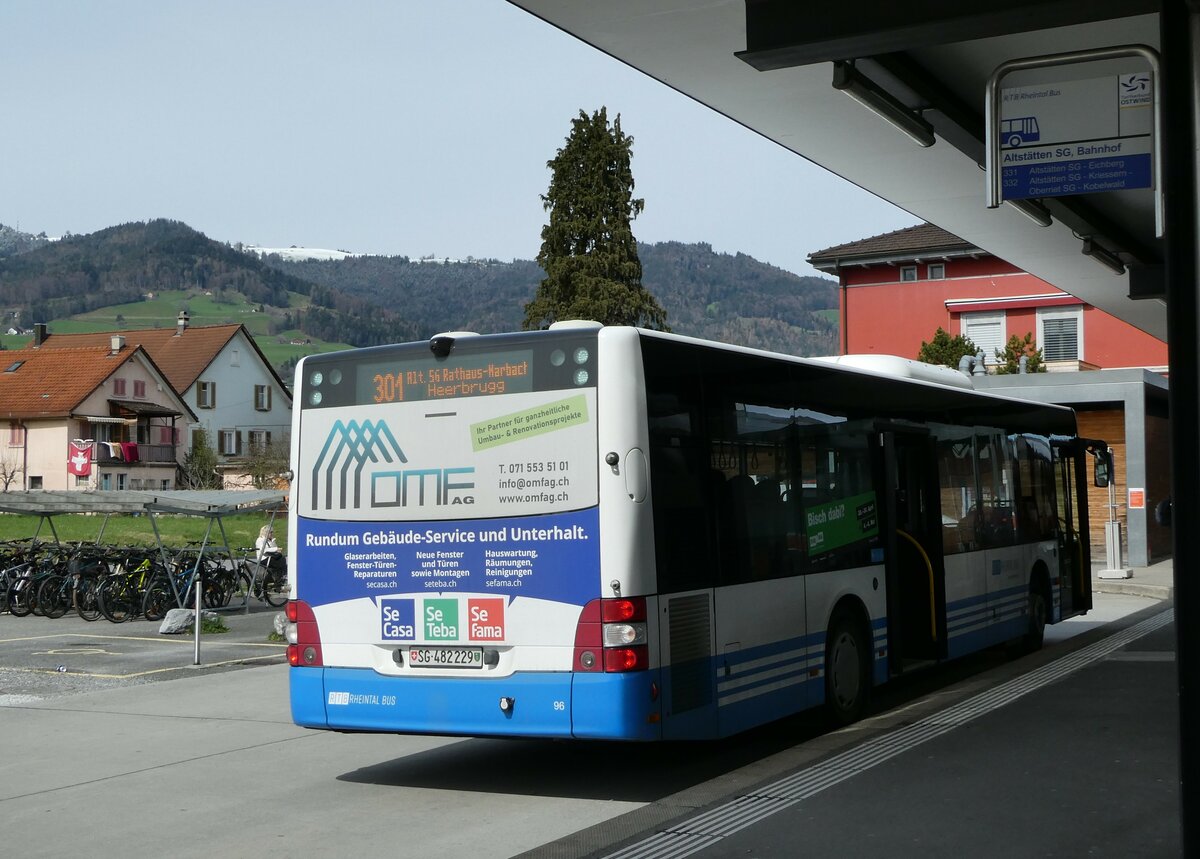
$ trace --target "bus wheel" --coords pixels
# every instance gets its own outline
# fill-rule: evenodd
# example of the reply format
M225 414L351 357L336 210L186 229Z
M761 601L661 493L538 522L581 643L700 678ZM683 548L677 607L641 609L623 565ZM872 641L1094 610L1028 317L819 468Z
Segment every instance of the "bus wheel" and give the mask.
M1042 590L1035 586L1030 591L1028 600L1029 626L1022 642L1024 651L1031 652L1039 650L1043 644L1045 628L1048 616L1048 602L1046 596Z
M862 630L862 625L850 612L842 611L835 614L826 637L825 668L826 706L831 718L839 725L847 725L862 717L869 699L871 685L870 676L870 650Z

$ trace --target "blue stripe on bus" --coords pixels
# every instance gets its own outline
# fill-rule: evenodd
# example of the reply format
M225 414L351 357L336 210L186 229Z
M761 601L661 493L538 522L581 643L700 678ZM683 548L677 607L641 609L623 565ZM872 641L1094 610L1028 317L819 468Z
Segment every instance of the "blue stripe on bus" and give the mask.
M417 677L393 678L365 668L294 668L290 670L293 719L300 725L346 730L484 736L660 740L659 705L652 688L659 675L657 671L632 672L628 674L591 674L563 672L519 673L501 678ZM512 699L508 709L501 709L501 699ZM581 718L573 724L572 717L577 714Z
M1022 584L987 594L974 596L948 604L947 611L948 657L953 658L987 647L1002 643L1024 634L1027 628L1028 586Z

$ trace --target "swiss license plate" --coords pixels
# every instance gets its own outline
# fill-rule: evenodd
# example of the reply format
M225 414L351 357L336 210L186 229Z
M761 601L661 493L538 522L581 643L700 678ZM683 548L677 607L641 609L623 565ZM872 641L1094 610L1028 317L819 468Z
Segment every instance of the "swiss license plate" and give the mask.
M456 668L479 669L483 667L482 654L482 648L426 647L414 647L408 648L408 659L410 667L419 668Z

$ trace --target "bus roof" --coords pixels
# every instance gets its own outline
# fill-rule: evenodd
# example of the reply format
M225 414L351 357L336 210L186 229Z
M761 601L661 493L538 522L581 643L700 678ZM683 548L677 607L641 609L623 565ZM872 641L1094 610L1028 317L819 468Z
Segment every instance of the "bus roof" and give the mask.
M670 333L638 329L641 336L700 346L726 352L785 360L801 368L801 380L807 379L820 386L822 404L850 415L999 427L1012 432L1032 432L1047 435L1076 435L1075 412L1068 407L1026 400L975 390L971 384L962 386L947 384L938 373L939 381L931 381L922 374L888 372L889 362L880 362L878 367L859 366L854 362L836 362L821 358L805 358L709 341ZM911 362L896 357L892 368Z

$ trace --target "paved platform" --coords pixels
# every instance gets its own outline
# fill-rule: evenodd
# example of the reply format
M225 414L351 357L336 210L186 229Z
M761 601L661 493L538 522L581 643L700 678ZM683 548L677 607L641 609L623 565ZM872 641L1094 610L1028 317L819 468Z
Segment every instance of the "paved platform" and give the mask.
M1056 640L1044 650L954 685L914 706L887 711L829 736L805 755L795 754L795 768L748 783L734 795L686 807L698 794L671 797L607 825L633 832L640 817L645 831L615 847L573 854L615 859L701 857L853 856L858 857L1168 857L1183 855L1180 798L1178 688L1171 566L1169 562L1138 571L1129 580L1097 582L1097 617L1079 619L1080 634ZM1105 623L1104 614L1123 598L1142 608ZM551 844L528 857L565 856ZM582 832L575 846L588 843Z
M1149 566L1129 568L1130 578L1122 579L1101 578L1096 573L1103 566L1103 562L1093 562L1093 593L1109 593L1142 596L1163 600L1172 600L1174 596L1174 569L1172 560L1168 559Z

